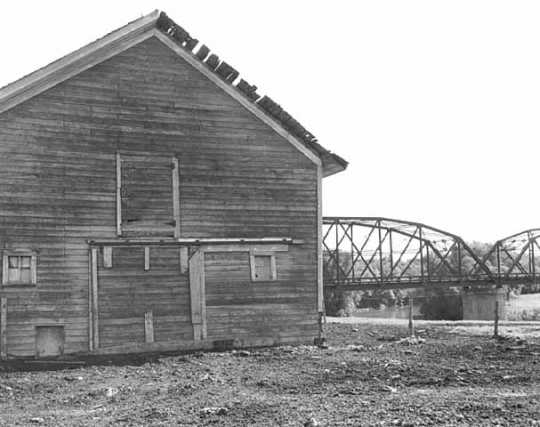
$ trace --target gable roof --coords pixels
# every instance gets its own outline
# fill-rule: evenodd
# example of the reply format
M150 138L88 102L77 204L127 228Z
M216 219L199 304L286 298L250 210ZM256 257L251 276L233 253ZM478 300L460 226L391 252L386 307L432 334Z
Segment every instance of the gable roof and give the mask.
M91 67L110 58L127 49L151 37L156 37L232 96L253 113L285 138L314 162L322 165L323 175L328 176L344 170L348 164L344 159L321 146L312 134L270 97L258 95L256 87L239 77L239 72L212 52L207 46L201 43L162 12L157 10L130 23L36 71L0 89L0 114Z

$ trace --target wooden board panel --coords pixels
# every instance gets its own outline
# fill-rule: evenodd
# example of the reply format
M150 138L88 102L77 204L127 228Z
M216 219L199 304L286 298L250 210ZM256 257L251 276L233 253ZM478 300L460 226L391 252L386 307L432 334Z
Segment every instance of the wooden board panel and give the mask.
M152 247L150 268L145 270L145 246L135 246L131 247L113 247L113 267L108 269L99 268L99 325L102 347L124 344L131 342L152 342L147 340L160 339L164 340L177 339L179 331L192 325L189 319L190 313L189 288L187 275L180 273L179 248L169 247Z
M148 156L143 153L141 155L123 154L121 167L122 181L121 197L122 201L122 234L128 237L140 235L165 236L173 236L176 230L173 199L173 178L171 174L172 158L168 156L160 156L156 155Z

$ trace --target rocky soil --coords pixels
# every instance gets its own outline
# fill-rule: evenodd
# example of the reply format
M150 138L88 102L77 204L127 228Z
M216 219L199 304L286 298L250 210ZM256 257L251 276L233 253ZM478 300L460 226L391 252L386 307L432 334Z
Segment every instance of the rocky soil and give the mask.
M405 327L377 324L330 324L326 327L329 349L301 346L226 352L125 359L121 365L106 364L51 371L1 372L0 377L0 424L8 426L23 425L71 426L88 425L134 425L301 426L327 426L350 425L358 426L491 425L524 426L540 425L540 340L529 337L527 342L518 338L501 339L457 333L446 326L434 325L418 331L418 339L408 339Z

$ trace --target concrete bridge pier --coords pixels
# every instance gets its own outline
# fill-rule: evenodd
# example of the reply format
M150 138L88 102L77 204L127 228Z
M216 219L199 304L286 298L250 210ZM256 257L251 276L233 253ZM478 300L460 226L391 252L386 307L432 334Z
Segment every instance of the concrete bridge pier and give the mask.
M500 302L499 303L498 313L500 321L506 319L506 310L505 306L506 298L506 293L504 289L493 286L482 287L464 288L461 293L463 316L463 320L494 320L495 316L496 301Z

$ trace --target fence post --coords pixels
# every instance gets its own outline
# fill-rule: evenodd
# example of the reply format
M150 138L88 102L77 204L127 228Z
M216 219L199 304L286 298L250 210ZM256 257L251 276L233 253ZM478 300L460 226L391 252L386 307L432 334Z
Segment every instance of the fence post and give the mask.
M494 325L494 337L498 337L498 332L499 314L499 302L497 299L495 302Z
M414 301L412 297L409 297L409 320L408 324L409 332L410 336L414 337L415 334L414 329L413 313Z

